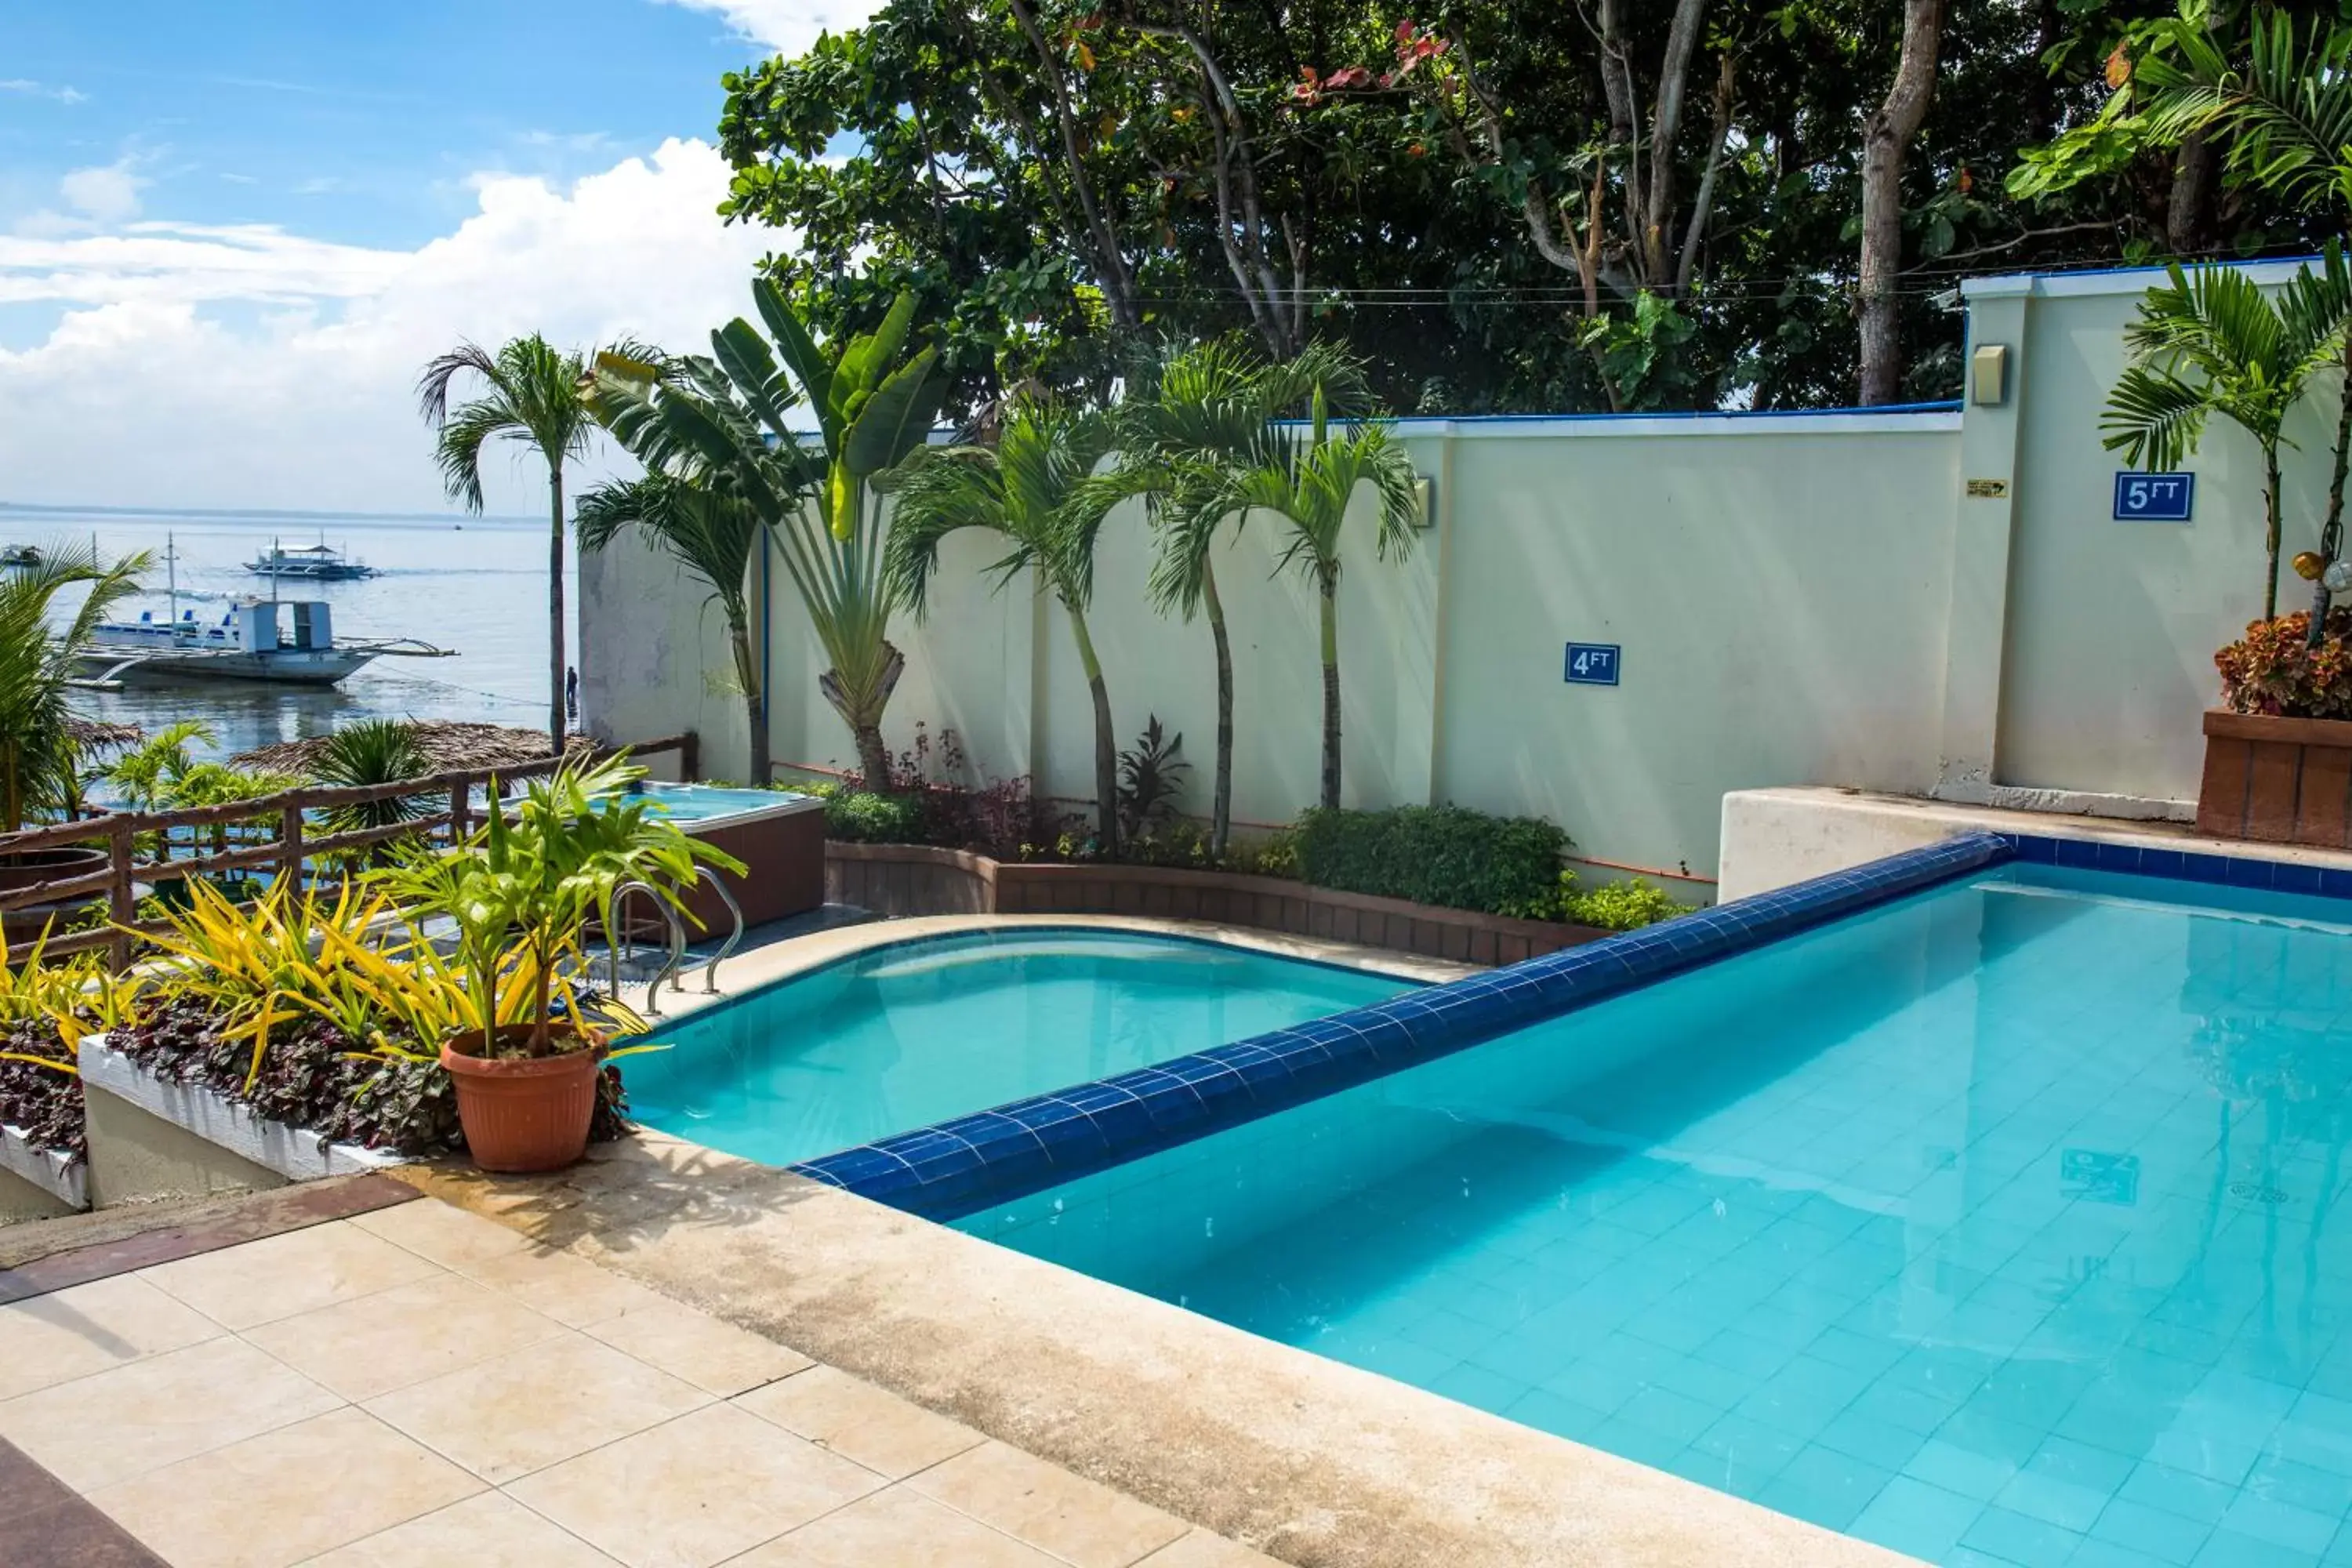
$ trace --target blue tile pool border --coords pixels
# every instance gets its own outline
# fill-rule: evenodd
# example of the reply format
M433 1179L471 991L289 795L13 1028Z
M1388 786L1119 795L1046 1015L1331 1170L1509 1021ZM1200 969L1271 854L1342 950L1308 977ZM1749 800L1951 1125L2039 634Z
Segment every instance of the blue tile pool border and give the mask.
M1298 1105L1828 923L2014 858L2042 858L2021 836L1973 832L1769 892L1267 1034L880 1140L792 1166L794 1172L927 1218L947 1221Z
M2000 833L2019 862L2301 895L2352 900L2352 870L2263 858L2253 844L2246 855L2226 855L2089 838L2075 838Z

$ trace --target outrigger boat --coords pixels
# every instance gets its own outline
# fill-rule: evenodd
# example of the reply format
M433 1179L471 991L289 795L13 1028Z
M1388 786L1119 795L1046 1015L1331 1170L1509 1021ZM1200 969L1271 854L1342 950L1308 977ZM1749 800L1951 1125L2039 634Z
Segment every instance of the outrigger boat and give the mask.
M30 544L14 544L0 549L0 567L29 567L40 565L44 558L39 547Z
M252 562L247 563L247 570L255 574L301 581L331 582L365 579L378 574L377 569L351 559L326 544L322 539L316 546L287 548L275 541Z
M144 611L136 622L100 622L79 659L86 675L75 684L89 689L114 689L128 682L232 679L331 687L378 657L453 658L454 652L412 638L376 638L338 643L333 635L330 605L318 601L284 601L272 597L237 601L217 624L199 624L194 611L181 612L177 605L176 556L167 535L168 609L162 622ZM291 610L290 637L281 612Z

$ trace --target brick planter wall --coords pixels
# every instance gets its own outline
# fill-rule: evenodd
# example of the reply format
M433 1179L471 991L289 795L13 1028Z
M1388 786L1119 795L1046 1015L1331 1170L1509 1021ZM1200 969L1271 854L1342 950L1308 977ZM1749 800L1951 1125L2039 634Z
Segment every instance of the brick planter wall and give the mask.
M972 852L921 847L830 842L826 847L826 897L889 917L954 913L1136 915L1204 921L1381 947L1428 957L1484 964L1507 964L1598 939L1610 932L1553 922L1525 921L1321 889L1289 880L1220 872L1125 865L1003 863Z
M2203 720L2206 751L2196 822L2198 832L2213 837L2338 848L2352 847L2352 722L2241 714L2209 710Z

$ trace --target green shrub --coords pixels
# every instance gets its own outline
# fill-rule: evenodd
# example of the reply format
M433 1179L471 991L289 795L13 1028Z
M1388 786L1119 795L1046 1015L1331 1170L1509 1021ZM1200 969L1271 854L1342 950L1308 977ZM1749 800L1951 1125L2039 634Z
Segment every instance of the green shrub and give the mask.
M1677 902L1663 890L1638 878L1582 891L1577 890L1573 872L1562 872L1558 919L1565 922L1616 931L1630 931L1690 912L1696 906Z
M924 804L919 797L879 794L857 790L838 789L824 796L826 837L835 840L864 843L919 843L924 841Z
M1299 878L1313 886L1491 913L1520 913L1556 900L1562 854L1570 841L1558 826L1535 818L1502 818L1451 805L1439 807L1410 806L1381 811L1311 810L1301 817L1295 837Z

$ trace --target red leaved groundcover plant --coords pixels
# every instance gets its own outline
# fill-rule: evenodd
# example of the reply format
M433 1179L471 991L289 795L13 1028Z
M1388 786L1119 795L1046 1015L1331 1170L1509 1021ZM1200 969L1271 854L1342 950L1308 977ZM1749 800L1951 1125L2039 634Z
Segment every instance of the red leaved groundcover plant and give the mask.
M2222 676L2224 706L2236 713L2330 720L2352 720L2352 608L2331 608L2326 616L2326 635L2317 648L2308 647L2309 612L2300 612L2249 625L2245 637L2218 651L2214 659Z

